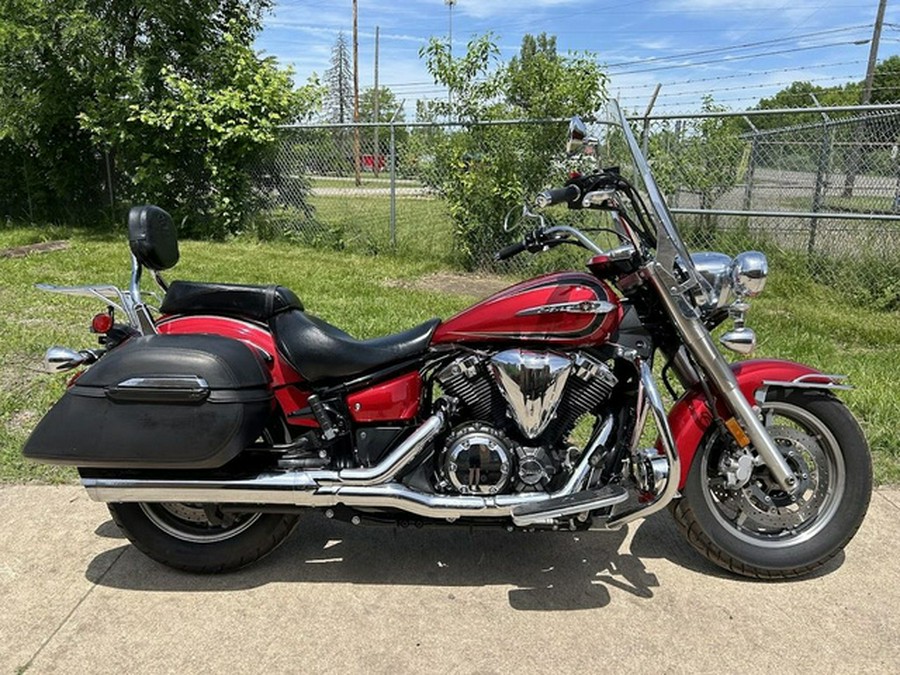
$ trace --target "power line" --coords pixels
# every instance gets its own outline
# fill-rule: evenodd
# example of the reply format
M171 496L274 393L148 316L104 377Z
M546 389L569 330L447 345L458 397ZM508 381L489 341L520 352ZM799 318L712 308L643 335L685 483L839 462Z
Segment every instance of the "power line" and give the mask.
M725 87L714 89L698 89L686 91L670 92L666 91L665 84L663 87L662 96L667 97L676 97L708 93L713 94L718 92L737 91L746 91L777 87L785 87L795 83L795 81L774 82L770 82L730 87ZM851 76L839 76L824 78L817 78L810 83L814 85L820 82L832 82L840 80L849 83L856 83Z
M838 46L853 45L865 45L869 43L868 39L855 41L844 41L780 50L775 50L756 54L740 55L724 59L725 64L735 61L758 58L769 56L807 51ZM683 68L687 68L716 63L723 63L723 59L712 59L710 60L693 62L691 63L671 65L652 68L619 71L614 75L635 74Z
M804 66L788 67L755 71L749 71L725 75L696 78L673 82L663 83L664 86L673 86L705 82L710 82L751 77L770 74L803 70L821 69L833 67L855 65L865 63L864 59L859 60L834 62L826 64L819 64ZM649 85L644 84L642 85L630 85L618 88L619 90L642 89L646 89Z
M777 44L783 42L784 38L780 38L729 46L683 53L669 56L663 56L618 63L607 64L607 67L612 68L658 62L694 56L740 50L764 45ZM852 26L808 33L794 36L797 40L806 38L870 28L873 24L861 24Z
M821 69L856 65L866 63L865 58L855 60L847 60L802 66L791 66L779 68L749 71L731 74L689 79L663 83L664 86L676 86L686 84L702 83L745 78L778 73ZM429 81L400 82L386 83L381 85L392 88L421 87L433 87L436 83ZM643 89L653 85L637 84L617 87L618 90L628 90Z

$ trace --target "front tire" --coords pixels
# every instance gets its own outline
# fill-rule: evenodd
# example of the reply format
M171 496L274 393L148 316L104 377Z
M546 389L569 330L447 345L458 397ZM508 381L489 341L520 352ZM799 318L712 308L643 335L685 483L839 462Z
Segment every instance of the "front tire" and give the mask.
M296 525L298 517L294 515L251 513L224 513L215 505L168 503L110 503L108 507L114 521L135 547L154 560L170 567L196 573L215 573L234 570L252 563L268 554L284 541Z
M741 450L713 426L694 458L681 499L670 508L681 531L694 548L716 565L741 575L758 578L791 578L811 573L839 553L858 530L867 509L872 489L872 465L867 443L857 421L840 401L827 393L815 390L772 391L763 407L764 423L802 485L796 494L789 495L780 490L767 469L752 452Z

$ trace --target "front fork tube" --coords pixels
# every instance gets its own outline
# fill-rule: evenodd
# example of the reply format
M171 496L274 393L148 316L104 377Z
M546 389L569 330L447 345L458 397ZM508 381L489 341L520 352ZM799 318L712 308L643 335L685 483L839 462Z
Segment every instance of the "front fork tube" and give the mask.
M653 502L610 517L601 527L608 529L616 529L637 519L644 518L666 507L677 496L681 469L680 460L677 447L667 418L664 403L654 379L650 364L640 359L634 359L633 363L639 374L638 400L644 411L639 417L645 419L646 411L652 416L656 425L662 452L668 462L668 475L665 487ZM642 425L639 418L636 433L640 433L639 429Z
M686 302L680 293L672 293L666 285L656 264L647 267L648 278L657 290L657 294L666 306L667 312L683 338L685 346L691 353L705 375L713 384L716 390L743 427L757 452L781 488L792 494L797 486L797 479L751 405L741 392L736 378L728 364L716 347L709 332L700 320L695 309Z

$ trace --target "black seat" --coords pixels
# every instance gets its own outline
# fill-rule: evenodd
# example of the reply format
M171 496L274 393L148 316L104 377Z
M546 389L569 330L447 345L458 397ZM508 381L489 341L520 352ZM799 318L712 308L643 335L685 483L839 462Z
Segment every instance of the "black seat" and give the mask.
M163 314L208 314L234 316L262 322L267 322L279 313L291 310L303 310L303 304L294 292L282 286L259 286L232 284L175 281L170 284L160 309Z
M270 322L280 352L306 380L312 383L360 375L424 353L428 347L433 332L440 323L440 319L433 319L407 331L393 335L367 340L357 340L343 331L318 318L300 311L287 311L276 315Z

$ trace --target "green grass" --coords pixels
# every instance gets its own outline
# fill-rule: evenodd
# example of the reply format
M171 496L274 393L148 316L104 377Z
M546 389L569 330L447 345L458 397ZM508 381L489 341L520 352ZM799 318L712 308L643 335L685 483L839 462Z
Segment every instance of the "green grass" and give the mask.
M402 329L435 316L447 316L471 303L471 297L385 285L391 279L414 279L450 266L445 244L449 222L436 203L418 199L407 209L398 234L399 255L382 248L376 255L308 248L289 242L260 243L244 240L216 243L186 241L181 243L182 261L170 278L251 283L279 283L296 290L310 311L364 339ZM63 392L65 377L40 374L36 370L44 350L54 343L80 348L92 346L94 338L86 331L91 316L103 307L96 301L51 295L34 290L34 283L78 284L110 282L126 287L129 273L129 258L124 236L59 230L51 232L32 228L0 229L0 248L69 235L70 249L0 261L0 481L73 481L74 471L34 464L21 459L21 445L40 416ZM900 395L894 364L900 362L900 312L876 312L848 302L834 290L817 284L784 261L773 259L769 289L753 303L748 322L760 335L759 355L804 361L828 372L850 375L857 389L841 396L862 421L874 453L877 480L882 483L900 483L900 448L895 431L900 415ZM356 212L345 213L347 231L354 227L354 217L372 216L377 206L363 203ZM317 206L323 210L342 200L328 198Z
M395 242L391 241L390 199L385 195L367 196L352 195L338 196L317 196L310 197L310 204L314 210L314 222L310 223L299 212L286 209L264 215L268 229L286 233L299 232L299 241L314 245L318 249L327 248L376 256L386 254L405 259L429 261L447 266L459 264L462 258L453 247L453 225L445 203L437 199L414 197L397 197L396 202Z

